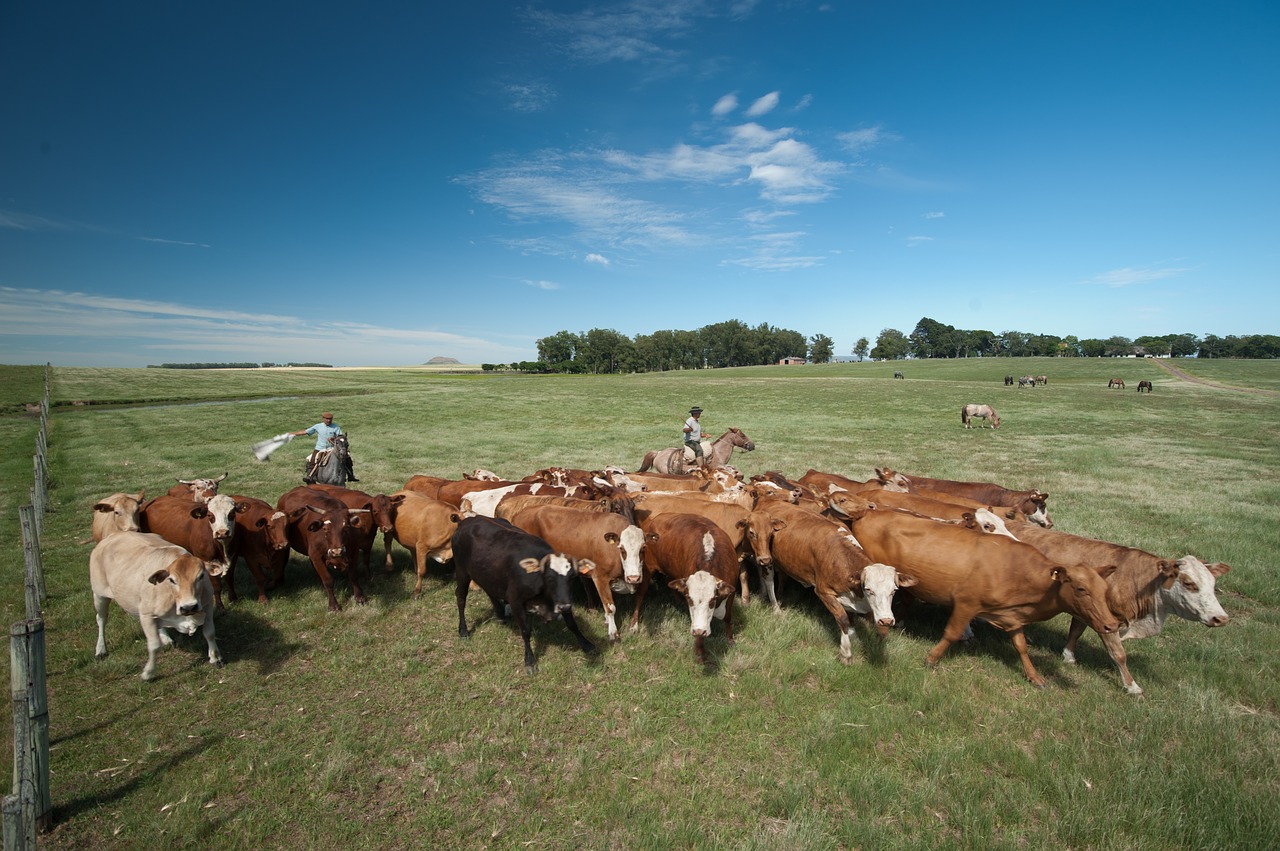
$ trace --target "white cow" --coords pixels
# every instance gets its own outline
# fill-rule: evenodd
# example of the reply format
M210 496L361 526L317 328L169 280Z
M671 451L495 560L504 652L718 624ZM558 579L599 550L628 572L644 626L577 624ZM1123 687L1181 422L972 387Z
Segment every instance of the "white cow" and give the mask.
M92 538L95 543L116 532L125 531L139 532L139 509L144 497L144 490L134 494L117 493L101 499L93 506L94 512L92 527Z
M222 659L216 642L213 616L214 598L209 572L214 566L204 563L184 549L152 533L120 532L106 538L95 547L90 556L90 577L98 626L97 659L106 657L105 627L110 603L113 599L122 609L138 618L147 641L148 658L141 675L143 680L154 679L156 651L174 644L166 629L171 627L189 636L201 629L208 646L208 662L221 667Z

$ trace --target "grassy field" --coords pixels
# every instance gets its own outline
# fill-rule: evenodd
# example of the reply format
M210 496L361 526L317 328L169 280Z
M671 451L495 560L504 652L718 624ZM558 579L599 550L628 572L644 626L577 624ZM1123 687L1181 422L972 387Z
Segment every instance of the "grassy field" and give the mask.
M1200 384L1178 379L1148 360L978 360L778 367L607 377L443 375L416 370L207 371L55 369L49 441L54 482L44 536L54 822L44 848L634 848L657 849L1041 848L1142 849L1274 847L1280 839L1280 691L1274 654L1280 645L1280 574L1275 565L1280 490L1280 362L1179 361ZM350 433L362 489L391 493L415 472L454 477L479 466L513 477L550 465L635 468L645 450L673 445L686 410L698 403L710 434L737 425L756 442L756 452L733 458L743 473L824 469L866 479L878 465L918 474L1043 488L1059 528L1177 557L1189 553L1233 566L1217 587L1232 622L1217 631L1171 618L1162 636L1128 643L1130 668L1147 695L1129 698L1095 634L1086 634L1076 666L1061 662L1065 617L1028 628L1033 660L1050 685L1038 691L1023 679L1009 638L986 627L930 672L922 658L941 633L945 613L919 606L885 642L861 628L852 666L838 663L835 624L809 591L788 586L779 615L756 603L737 609L735 645L714 628L707 669L694 666L687 612L665 591L650 595L639 633L608 647L599 611L579 613L579 623L604 652L589 660L557 622L534 631L540 672L524 675L518 636L474 593L467 611L476 635L460 640L450 571L436 569L415 601L409 553L395 550L396 571L365 586L371 602L357 607L339 578L343 612L331 615L310 564L293 555L283 589L259 606L244 568L236 576L242 599L216 621L226 668L209 667L198 635L161 654L156 682L139 680L146 649L139 626L114 608L107 636L112 655L99 663L87 567L91 502L114 491L163 492L176 478L230 473L222 491L274 500L297 483L306 441L295 441L261 464L248 451L254 441L313 424L327 408ZM37 421L21 407L41 396L44 369L0 366L0 433L10 451L0 458L0 603L10 623L23 618L17 506L28 500ZM962 429L959 406L990 402L1004 421L999 431ZM1002 386L1006 374L1048 374L1050 384L1033 390ZM1110 376L1124 377L1128 391L1107 390ZM1156 385L1151 395L1133 391L1142 377Z

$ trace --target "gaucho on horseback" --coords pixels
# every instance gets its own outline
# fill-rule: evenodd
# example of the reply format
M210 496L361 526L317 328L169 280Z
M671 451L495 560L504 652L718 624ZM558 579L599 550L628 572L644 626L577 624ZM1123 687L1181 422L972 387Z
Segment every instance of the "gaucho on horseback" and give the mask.
M325 412L321 415L322 421L306 429L290 432L293 436L314 435L316 439L315 449L307 456L304 482L311 484L321 481L331 482L334 477L322 475L322 469L332 460L337 437L342 436L345 445L345 433L341 427L333 422L333 413ZM360 482L354 474L352 461L349 453L340 453L345 468L341 472L345 481Z

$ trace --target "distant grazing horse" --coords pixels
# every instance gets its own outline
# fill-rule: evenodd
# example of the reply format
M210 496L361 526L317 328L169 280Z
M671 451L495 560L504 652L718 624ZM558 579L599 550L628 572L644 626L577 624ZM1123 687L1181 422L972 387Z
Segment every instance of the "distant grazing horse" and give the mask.
M900 371L895 371L893 375L893 379L904 379L904 374Z
M1109 379L1108 389L1116 388L1121 389L1125 389L1125 382L1119 377Z
M1137 390L1140 394L1145 389L1149 394L1152 390L1152 383L1148 380L1142 380L1138 383Z
M1040 385L1047 385L1047 376L1043 375L1035 376L1034 380L1035 384Z
M1005 386L1014 386L1016 378L1012 375L1005 375L1004 382Z
M304 480L308 479L313 482L344 487L348 481L347 462L349 455L349 442L345 433L334 436L332 449L314 453L314 464L305 467Z
M1035 380L1033 376L1027 375L1018 378L1017 382L1019 388L1026 387L1035 387Z
M993 430L1000 426L1000 419L997 413L990 405L982 404L967 404L962 407L961 417L965 428L972 428L971 420L975 418L982 418L984 426L988 422Z
M708 468L713 470L728 463L735 447L748 451L754 450L755 445L740 429L733 427L713 441L703 440L705 462ZM682 447L651 451L644 456L639 472L645 472L653 468L656 472L670 474L687 474L697 469L696 459L691 459L685 455L687 451L691 455L692 451Z

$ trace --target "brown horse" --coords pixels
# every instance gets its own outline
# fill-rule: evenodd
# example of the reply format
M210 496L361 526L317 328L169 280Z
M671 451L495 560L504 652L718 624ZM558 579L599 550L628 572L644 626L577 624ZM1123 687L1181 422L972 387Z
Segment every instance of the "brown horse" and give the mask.
M1138 382L1137 391L1140 393L1144 391L1144 388L1149 394L1152 390L1152 383L1148 380L1142 380Z
M698 468L696 461L686 458L686 447L677 447L668 449L650 451L645 455L641 466L637 472L645 472L652 469L659 473L676 474L687 474ZM712 441L704 440L704 455L707 467L712 469L727 464L735 447L748 451L754 450L754 444L739 428L731 428L720 437Z
M983 425L990 423L993 430L1000 426L1000 419L997 413L990 405L982 404L967 404L962 407L961 417L965 428L972 428L972 419L979 418L983 420Z
M1125 382L1119 377L1109 379L1108 389L1116 388L1121 389L1125 389Z

